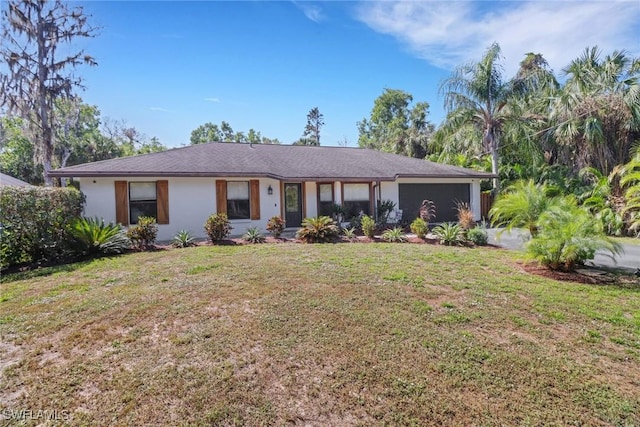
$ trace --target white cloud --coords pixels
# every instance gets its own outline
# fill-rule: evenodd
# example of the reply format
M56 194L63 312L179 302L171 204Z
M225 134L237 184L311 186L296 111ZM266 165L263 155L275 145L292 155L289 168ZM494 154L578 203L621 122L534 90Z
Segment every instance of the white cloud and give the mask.
M318 23L325 19L325 16L321 7L306 1L300 1L292 0L292 2L297 8L301 10L308 19L314 22Z
M359 5L357 18L378 32L394 36L420 57L441 68L450 69L465 62L478 60L493 41L500 43L505 60L505 68L508 76L512 75L527 52L541 53L556 72L582 53L586 47L598 45L605 54L617 49L626 51L635 56L640 55L640 2L636 1L525 1L510 2L493 1L386 1L382 2L363 2Z
M164 112L168 112L170 111L166 109L161 107L150 107L148 108L152 111Z
M219 98L215 97L206 97L208 98L204 98L204 100L210 102L219 103L222 101Z

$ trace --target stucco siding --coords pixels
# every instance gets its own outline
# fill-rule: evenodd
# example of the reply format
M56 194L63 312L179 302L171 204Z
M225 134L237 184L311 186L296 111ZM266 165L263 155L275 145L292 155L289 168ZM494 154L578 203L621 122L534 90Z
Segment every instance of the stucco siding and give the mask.
M203 226L208 216L216 212L215 178L169 178L169 224L158 224L158 241L170 241L179 230L188 230L195 236L199 238L207 238ZM94 179L79 179L80 188L87 198L84 212L84 216L97 216L109 222L115 222L116 213L115 208L115 195L114 182L125 178L98 178ZM237 236L244 234L249 227L258 227L265 233L267 220L273 216L280 215L280 207L279 184L277 180L264 178L260 180L260 220L232 220L232 235ZM143 178L127 178L128 182L145 182L167 179L160 177ZM234 178L233 181L248 181L249 178ZM273 190L273 195L268 195L268 189L269 184Z
M217 211L216 200L216 180L221 178L180 178L147 177L143 178L78 178L81 191L86 195L85 216L95 216L103 218L109 222L115 222L116 214L114 181L123 181L134 182L168 180L169 214L169 224L158 224L158 241L170 241L179 230L187 230L199 238L206 238L203 225L207 217ZM281 186L279 181L271 178L259 178L260 202L260 220L232 220L232 236L241 236L251 227L257 227L266 234L266 224L269 218L282 215L281 202ZM408 183L458 183L470 185L470 203L476 220L480 220L480 181L473 179L405 179L392 182L384 181L380 183L380 196L382 200L392 200L399 206L399 184ZM316 182L305 182L304 189L306 216L311 217L318 215ZM334 202L340 203L342 190L340 181L334 183ZM255 178L234 177L226 180L230 181L248 181ZM268 187L271 186L273 194L268 194ZM410 221L412 218L403 218Z

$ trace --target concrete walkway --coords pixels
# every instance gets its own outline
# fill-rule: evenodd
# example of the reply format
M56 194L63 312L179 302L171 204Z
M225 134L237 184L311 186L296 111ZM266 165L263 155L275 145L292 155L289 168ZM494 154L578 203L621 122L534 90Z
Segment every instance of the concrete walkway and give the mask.
M623 252L612 259L606 251L602 252L597 252L594 259L586 262L586 264L598 267L612 268L619 269L630 272L636 272L640 267L640 245L624 243L623 245ZM529 235L528 231L514 229L511 233L507 232L503 232L500 237L496 237L500 229L487 229L489 237L489 243L498 245L506 249L515 250L523 250L525 241L528 239Z

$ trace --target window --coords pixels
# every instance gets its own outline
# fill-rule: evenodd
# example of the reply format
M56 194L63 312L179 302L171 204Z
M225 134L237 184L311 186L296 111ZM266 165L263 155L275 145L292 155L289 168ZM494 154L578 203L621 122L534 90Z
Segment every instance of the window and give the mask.
M249 182L231 182L227 182L227 213L229 219L250 219L250 207L249 186Z
M140 216L158 217L157 208L157 203L156 182L129 182L129 220L130 224L136 224Z
M154 182L140 182L114 181L115 202L116 212L116 222L123 225L136 224L139 216L151 216L156 218L158 224L169 224L169 186L167 180L159 180Z
M237 181L216 180L216 199L217 213L226 213L229 219L243 219L260 220L260 180Z
M370 186L367 182L362 184L343 184L343 205L346 214L346 218L351 218L360 214L361 212L370 216Z
M334 199L333 190L333 183L325 183L321 184L318 184L318 216L332 216L333 212Z

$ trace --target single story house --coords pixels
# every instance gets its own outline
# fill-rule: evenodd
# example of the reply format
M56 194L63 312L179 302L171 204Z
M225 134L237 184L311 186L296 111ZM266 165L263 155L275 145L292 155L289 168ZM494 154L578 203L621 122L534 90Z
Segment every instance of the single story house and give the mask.
M338 204L353 215L362 212L375 216L377 202L388 200L395 202L404 220L410 221L417 217L421 201L428 198L435 203L437 215L433 222L456 220L455 202L468 202L476 219L480 220L480 181L492 178L493 174L366 149L355 148L231 143L208 143L177 148L162 152L107 160L62 168L50 172L53 177L73 178L86 196L85 216L96 216L125 225L135 224L139 215L155 216L159 225L158 240L169 240L180 230L189 230L197 237L206 237L203 225L208 216L217 212L227 212L233 228L232 235L242 235L249 227L257 227L264 231L269 217L280 216L285 219L287 228L298 228L305 217L331 215L334 205Z

